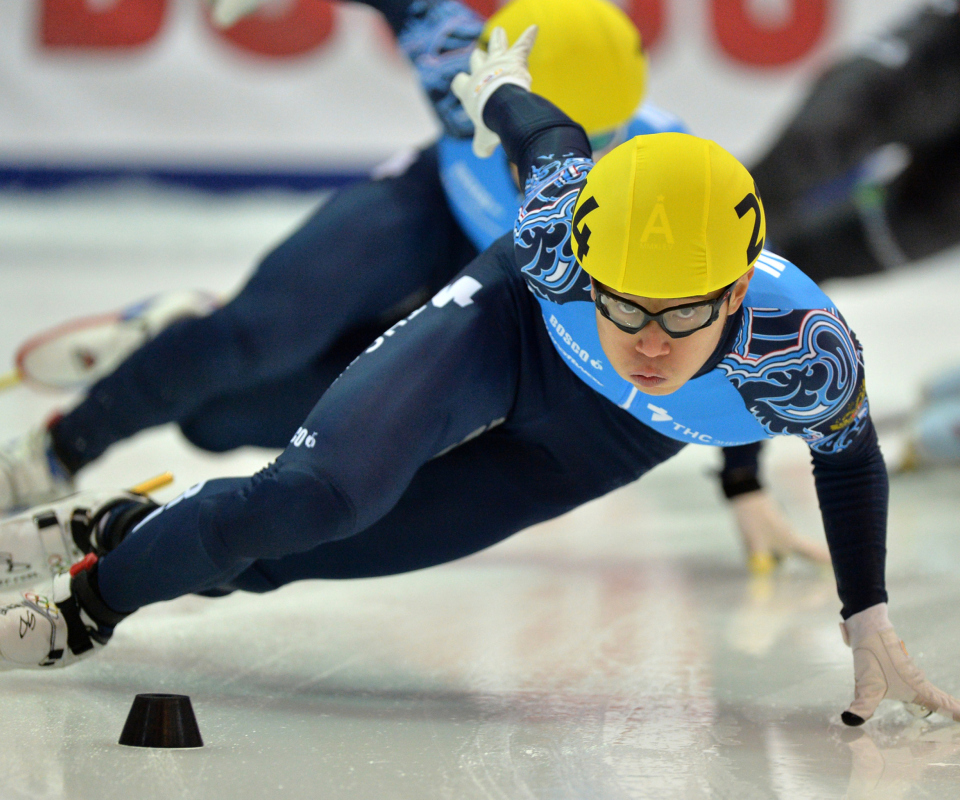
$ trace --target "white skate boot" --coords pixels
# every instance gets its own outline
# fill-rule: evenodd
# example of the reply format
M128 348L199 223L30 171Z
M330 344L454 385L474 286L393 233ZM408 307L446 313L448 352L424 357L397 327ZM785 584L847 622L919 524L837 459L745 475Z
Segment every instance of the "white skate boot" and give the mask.
M89 586L89 572L96 563L96 556L91 554L67 572L58 575L49 584L47 593L23 592L18 599L0 607L0 669L31 669L67 666L98 651L107 643L116 624L126 616L108 610Z
M34 336L20 347L16 357L17 368L20 378L28 383L55 389L75 389L87 386L114 370L128 355L154 337L171 324L183 318L205 316L217 307L217 299L211 294L198 291L174 291L161 294L136 303L116 312L74 320Z
M118 543L109 539L110 531L104 531L104 524L109 520L111 530L125 530L158 506L143 495L114 490L80 492L53 503L35 506L28 511L0 521L0 592L48 587L50 579L68 570L91 552L102 553L111 549Z
M0 514L52 501L70 494L74 491L73 478L54 453L48 428L44 426L33 430L25 435L0 446Z

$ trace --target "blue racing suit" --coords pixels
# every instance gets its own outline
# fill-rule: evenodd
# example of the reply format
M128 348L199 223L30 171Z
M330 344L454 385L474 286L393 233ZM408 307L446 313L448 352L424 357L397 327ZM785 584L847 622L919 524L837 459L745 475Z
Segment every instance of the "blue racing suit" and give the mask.
M99 563L99 589L106 604L120 613L189 592L236 588L264 591L303 578L381 575L427 566L471 553L634 480L693 440L714 444L748 442L784 433L807 441L845 617L885 600L884 575L887 481L866 398L860 346L829 299L786 262L766 254L743 311L731 316L714 353L685 388L650 405L612 372L595 340L594 312L569 245L573 200L592 164L584 132L547 102L516 87L500 87L487 104L485 118L526 180L525 200L513 235L498 239L432 299L379 336L328 389L275 462L253 477L215 480L198 485L144 519Z

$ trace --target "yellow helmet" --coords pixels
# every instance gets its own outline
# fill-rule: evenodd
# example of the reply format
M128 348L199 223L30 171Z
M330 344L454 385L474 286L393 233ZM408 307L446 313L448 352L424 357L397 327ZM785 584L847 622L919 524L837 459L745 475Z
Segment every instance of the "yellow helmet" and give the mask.
M732 155L713 142L679 132L636 136L597 161L578 197L573 216L573 250L578 262L589 275L617 292L653 298L683 298L705 295L733 282L749 270L762 250L765 234L765 219L756 185L748 171Z
M529 68L532 78L532 91L548 99L591 134L608 131L628 121L641 101L646 89L646 63L637 29L625 13L607 0L513 0L498 11L487 21L478 43L485 48L494 27L504 28L511 43L531 24L539 25L537 41L529 57Z

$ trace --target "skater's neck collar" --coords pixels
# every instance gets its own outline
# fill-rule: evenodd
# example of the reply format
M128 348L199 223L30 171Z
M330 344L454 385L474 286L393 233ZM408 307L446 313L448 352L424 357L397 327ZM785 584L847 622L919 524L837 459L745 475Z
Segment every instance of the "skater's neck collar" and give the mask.
M691 380L698 378L712 371L733 349L734 343L742 325L744 313L743 304L733 313L729 315L725 321L723 330L716 348L704 364L694 375Z

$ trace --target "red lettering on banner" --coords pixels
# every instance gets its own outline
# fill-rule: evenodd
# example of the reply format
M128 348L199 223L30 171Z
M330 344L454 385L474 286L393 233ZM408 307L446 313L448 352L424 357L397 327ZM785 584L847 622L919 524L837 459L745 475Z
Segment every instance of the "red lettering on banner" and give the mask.
M215 29L218 34L239 48L252 53L273 58L299 56L316 50L331 37L335 28L335 12L328 0L293 0L280 14L269 6L241 20L226 30Z
M640 31L644 50L648 51L655 47L662 37L665 26L665 14L663 6L663 0L629 0L624 7L630 17Z
M808 55L826 35L834 0L778 0L789 10L782 22L763 21L751 8L758 0L710 0L712 29L722 51L737 61L750 66L771 67L788 65ZM159 33L167 11L168 0L40 0L40 44L47 48L79 48L102 49L133 48L149 43ZM298 56L317 50L334 35L336 25L335 12L329 0L287 0L270 4L226 30L214 29L216 34L242 50L271 58ZM668 0L617 0L640 30L645 50L653 49L665 36ZM496 12L504 0L464 0L486 19Z
M472 8L481 16L486 19L493 15L504 3L503 0L465 0L465 4Z
M640 30L644 47L647 50L653 47L661 38L663 32L665 16L663 6L664 0L613 0L623 8ZM466 3L485 19L490 17L504 4L506 0L465 0Z
M154 38L160 29L166 9L166 0L117 0L101 11L84 0L43 0L40 13L40 42L42 47L53 48L127 48L140 46Z
M712 0L713 25L720 46L729 56L745 64L768 67L785 65L800 59L812 51L825 34L828 22L829 11L828 0L784 0L790 4L790 14L783 24L775 26L765 25L754 18L750 11L748 0Z

